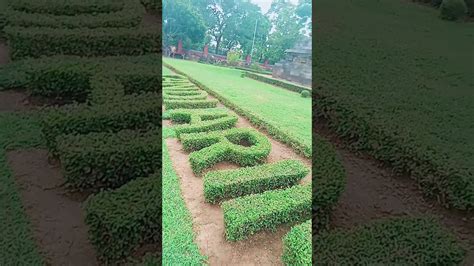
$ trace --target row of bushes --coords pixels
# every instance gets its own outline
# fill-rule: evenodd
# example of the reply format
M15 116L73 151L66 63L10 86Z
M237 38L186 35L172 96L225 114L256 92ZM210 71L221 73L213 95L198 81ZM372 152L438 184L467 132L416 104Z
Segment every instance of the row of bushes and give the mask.
M160 96L155 93L148 93L140 95L132 95L124 96L122 100L99 105L92 105L76 104L67 106L50 108L44 113L42 123L42 131L49 149L56 156L56 138L61 135L72 134L85 134L95 132L116 132L126 129L143 129L150 128L161 125L161 103Z
M464 258L465 252L456 242L455 237L445 231L435 220L428 218L407 218L403 217L377 221L373 223L360 226L347 231L341 230L323 232L315 236L314 243L314 265L353 265L355 261L360 265L461 265Z
M295 226L287 233L283 239L283 252L282 259L286 266L298 265L300 266L307 265L312 265L312 230L311 219L301 224Z
M207 202L214 203L224 200L252 194L257 194L265 191L288 187L292 186L296 184L309 173L309 169L299 160L284 160L275 163L267 164L251 167L242 168L230 170L214 171L207 173L204 177L204 195Z
M28 13L11 9L5 10L5 23L12 26L29 27L69 28L93 28L126 27L131 28L139 26L145 13L144 7L137 1L125 1L123 9L110 13L90 13L70 15L59 15L39 13Z
M251 72L246 72L245 75L247 77L263 82L279 87L292 91L299 93L303 93L301 92L306 91L310 94L311 94L311 89L305 88L307 87L300 86L286 82L279 80L262 76L257 74L249 73Z
M222 206L224 213L225 233L228 240L233 241L242 240L253 234L262 230L273 229L282 224L298 222L303 222L311 217L311 184L306 185L297 185L290 188L270 191L259 194L246 196L224 202Z
M189 124L182 125L178 125L173 127L178 137L182 134L195 133L211 131L223 130L231 128L235 126L238 120L237 116L233 115L226 114L223 116L215 115L217 116L209 118L209 115L206 120L191 121ZM170 117L172 121L177 121L173 119L174 113L171 113L171 117Z
M160 169L161 155L161 131L158 129L145 132L126 130L115 133L92 133L84 135L64 135L57 138L57 149L66 181L71 186L78 189L101 188L117 188L136 178L149 175Z
M114 191L106 191L98 193L87 200L85 207L86 216L85 220L89 228L90 240L95 247L99 257L106 262L112 262L123 257L128 256L141 245L146 244L157 244L161 242L161 173L144 178L139 178L130 182Z
M4 30L9 42L11 56L14 60L27 57L33 57L50 56L59 54L68 55L88 56L133 55L138 55L159 52L161 48L160 33L154 29L116 28L105 28L87 29L83 28L69 29L62 29L34 27L27 28L23 27L7 26Z
M315 147L313 158L318 158L313 161L313 222L314 230L317 231L328 224L330 212L332 208L337 202L345 188L346 182L346 175L344 167L338 158L330 142L317 135L313 135L314 139Z
M271 150L271 144L267 137L255 130L250 128L233 128L229 130L186 134L182 134L179 138L186 151L193 151L189 157L192 169L195 174L201 174L203 170L213 166L219 162L226 161L233 162L241 166L252 166L263 162L267 157ZM250 145L247 147L239 144L245 142Z
M61 1L45 0L14 0L16 1L11 1L10 6L15 10L30 13L43 13L57 15L67 15L72 16L87 13L93 14L94 13L103 13L116 12L122 10L125 6L122 0L117 1L107 0L65 0ZM128 0L132 2L136 0Z
M166 109L179 109L186 108L190 109L201 108L215 108L217 105L218 101L213 99L207 100L209 99L204 99L206 100L164 100L163 103L165 105Z
M311 158L312 154L312 144L295 136L289 132L273 125L272 125L262 118L256 114L245 110L229 101L224 97L216 93L196 80L193 79L183 72L178 70L170 65L165 63L163 63L166 67L172 70L181 75L185 76L195 84L196 84L211 95L215 97L228 107L232 109L237 113L247 118L251 123L257 127L265 129L268 133L277 139L293 147L296 151L300 153L306 157Z

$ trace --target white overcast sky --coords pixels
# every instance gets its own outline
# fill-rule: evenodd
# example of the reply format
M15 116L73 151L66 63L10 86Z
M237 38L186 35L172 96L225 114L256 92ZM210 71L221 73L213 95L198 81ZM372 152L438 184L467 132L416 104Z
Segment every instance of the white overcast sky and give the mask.
M266 13L270 7L273 0L251 0L251 2L261 7L263 13ZM290 0L293 4L297 4L298 2L298 0Z

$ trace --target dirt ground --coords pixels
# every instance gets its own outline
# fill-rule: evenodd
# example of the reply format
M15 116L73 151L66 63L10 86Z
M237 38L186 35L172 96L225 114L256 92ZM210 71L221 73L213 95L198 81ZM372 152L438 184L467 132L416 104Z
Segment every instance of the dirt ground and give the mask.
M31 105L29 103L28 96L26 93L19 91L14 91L8 90L10 91L0 91L0 112L22 111L31 109Z
M474 265L474 217L468 217L458 212L444 208L433 200L424 197L416 182L408 177L394 175L389 168L383 166L370 157L352 152L345 148L343 142L332 134L323 123L316 126L318 133L330 140L336 146L336 150L346 170L347 176L346 188L332 214L331 227L336 228L350 228L357 225L366 224L377 219L384 218L404 216L418 217L423 216L430 216L436 218L461 241L466 245L468 252L464 265Z
M0 41L0 66L3 65L8 64L6 63L10 62L10 58L9 51L8 47L6 43L2 41Z
M88 240L88 230L84 220L84 215L82 205L83 198L76 195L71 196L63 186L64 180L58 166L49 164L47 150L35 149L8 151L7 156L8 162L20 191L22 202L33 229L33 234L38 246L48 265L98 265L94 249Z

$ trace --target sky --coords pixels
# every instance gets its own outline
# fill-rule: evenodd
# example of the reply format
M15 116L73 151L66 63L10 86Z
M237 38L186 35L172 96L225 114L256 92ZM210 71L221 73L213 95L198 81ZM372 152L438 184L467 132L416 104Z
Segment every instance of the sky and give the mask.
M270 7L273 0L251 0L251 2L261 7L263 13L266 13ZM297 4L298 2L298 0L290 0L293 4Z

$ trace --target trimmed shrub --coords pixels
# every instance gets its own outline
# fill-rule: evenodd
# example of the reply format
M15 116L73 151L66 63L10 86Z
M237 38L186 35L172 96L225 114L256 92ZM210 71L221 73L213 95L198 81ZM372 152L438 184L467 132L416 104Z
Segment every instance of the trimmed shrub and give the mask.
M440 6L440 15L442 19L449 20L457 20L466 15L466 14L468 10L466 4L464 0L443 0L443 1Z
M149 177L137 179L128 183L115 191L106 191L98 193L87 200L85 209L86 215L85 221L89 227L89 233L91 241L95 247L99 257L107 262L113 261L128 256L141 245L159 243L161 239L161 174L156 174Z
M262 230L268 229L273 230L279 225L288 223L303 222L311 217L311 184L306 185L297 185L290 188L270 191L265 192L261 194L250 195L224 202L222 206L224 212L225 232L227 240L234 241L241 240Z
M178 109L176 110L172 110L169 112L170 118L173 122L178 123L187 123L183 125L178 125L173 127L178 137L184 133L194 133L211 131L222 130L234 127L238 119L236 116L230 114L224 110L220 109L204 109L200 110Z
M66 181L71 186L78 189L91 188L116 188L138 177L147 176L159 169L161 160L161 134L160 130L154 130L143 133L135 131L126 130L115 133L92 133L85 135L64 135L57 138L57 148Z
M246 71L245 76L265 83L266 83L282 88L299 93L302 93L303 91L307 91L311 96L311 91L307 88L303 86L298 86L298 85L267 77L260 75L247 72Z
M41 14L37 13L26 13L21 11L9 10L6 14L6 19L11 26L30 27L68 28L93 28L124 27L136 27L140 24L145 13L144 7L138 1L126 1L124 4L124 8L116 12L98 13L88 13L69 15L54 15L45 13Z
M285 160L274 163L251 167L227 170L208 172L204 177L204 195L207 202L214 203L226 199L234 198L246 195L261 193L265 191L292 186L296 184L309 173L309 169L301 162L297 160Z
M56 155L56 138L61 135L72 134L85 134L95 132L116 132L126 129L143 129L155 127L161 124L161 120L160 116L161 110L161 100L158 94L150 93L142 95L136 95L124 96L122 100L99 105L72 105L59 108L55 107L48 109L43 116L42 125L42 130L48 147L53 155Z
M348 231L339 230L326 232L316 235L314 245L314 264L319 265L350 265L356 262L361 265L460 265L464 258L465 252L450 233L446 232L435 220L424 218L408 218L404 217L380 220L371 224L360 226Z
M164 100L163 104L165 105L166 109L175 109L186 108L190 109L203 108L215 108L217 105L218 101L216 100Z
M195 174L201 174L203 170L212 166L219 162L226 161L233 162L241 166L253 166L263 162L269 155L271 148L271 144L267 137L255 130L250 128L234 128L229 130L186 134L181 134L179 138L186 150L194 150L189 157L192 169ZM247 143L248 147L242 145Z
M166 100L203 100L207 99L208 96L207 93L203 92L197 95L172 95L166 94L164 91L163 95L163 99Z
M301 92L301 97L306 98L310 97L311 95L309 91L305 90Z
M124 7L124 1L100 0L65 0L61 1L49 0L16 0L10 2L10 6L15 10L31 13L41 13L57 15L67 15L72 16L87 13L103 13L116 12L122 10Z
M311 219L299 225L295 226L287 233L283 239L283 246L284 250L283 253L282 260L286 265L291 266L295 266L312 265L312 230Z
M28 28L7 26L5 30L10 46L12 59L17 59L27 57L33 57L50 56L60 54L67 55L90 56L125 55L140 55L159 51L160 47L160 34L153 30L126 28L108 28L86 29L82 28L72 29L36 28L34 27Z
M315 146L313 157L318 159L313 160L313 216L313 226L315 227L314 231L316 231L328 224L329 215L332 208L338 201L345 188L346 182L346 175L344 167L338 158L335 151L329 141L324 139L318 135L313 135Z

